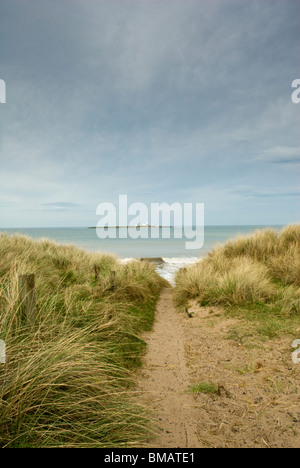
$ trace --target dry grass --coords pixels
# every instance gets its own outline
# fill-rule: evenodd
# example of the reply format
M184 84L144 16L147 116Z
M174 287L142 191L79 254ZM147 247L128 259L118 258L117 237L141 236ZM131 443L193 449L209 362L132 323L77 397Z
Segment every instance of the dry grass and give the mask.
M149 420L146 412L137 401L134 390L134 368L139 364L144 345L138 334L151 326L154 317L155 303L164 282L155 272L151 265L135 262L124 265L110 255L90 254L71 246L60 246L48 240L34 241L26 237L0 235L0 336L7 344L7 363L0 366L0 447L110 447L131 446L142 443L149 431ZM18 295L18 275L33 272L36 277L36 319L33 327L21 316Z
M279 233L269 229L258 231L251 235L238 238L228 242L223 246L217 246L206 258L189 268L177 272L175 294L178 305L183 305L190 299L197 299L201 305L219 305L233 306L252 304L268 304L274 308L283 315L300 314L300 225L292 225L286 227Z

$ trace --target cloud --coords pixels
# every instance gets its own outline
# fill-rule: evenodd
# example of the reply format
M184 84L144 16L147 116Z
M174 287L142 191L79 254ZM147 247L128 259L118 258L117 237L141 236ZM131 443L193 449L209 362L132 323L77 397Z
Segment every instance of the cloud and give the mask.
M75 208L80 207L80 205L75 203L69 202L53 202L49 203L45 203L42 205L46 207L59 208Z
M300 197L300 187L270 187L262 188L264 187L246 186L235 186L237 187L230 189L226 192L232 195L236 195L246 197L255 197L262 198L275 197L279 198L284 197Z
M7 197L3 197L5 198L0 198L0 205L3 206L9 205L13 205L17 202L16 201L15 199L11 199Z
M300 163L300 146L295 147L287 146L277 146L267 150L263 150L260 156L255 159L269 163L280 164L293 164Z
M136 201L204 199L208 205L219 206L222 217L222 195L234 194L243 201L248 197L282 198L293 197L291 213L296 211L295 197L298 177L293 166L299 159L298 107L291 102L291 82L298 74L298 60L300 49L298 20L300 4L293 0L266 2L259 0L244 2L237 0L175 0L127 1L121 0L73 1L45 2L34 0L2 0L0 21L1 41L1 76L7 84L8 103L0 107L0 183L2 200L16 199L18 203L11 204L10 215L1 221L18 224L41 221L40 207L46 212L45 221L55 225L55 219L73 225L85 210L85 223L93 225L93 219L88 217L102 201L114 202L122 192ZM232 219L240 220L242 204L232 209ZM31 220L24 218L31 209ZM22 217L16 209L22 206Z

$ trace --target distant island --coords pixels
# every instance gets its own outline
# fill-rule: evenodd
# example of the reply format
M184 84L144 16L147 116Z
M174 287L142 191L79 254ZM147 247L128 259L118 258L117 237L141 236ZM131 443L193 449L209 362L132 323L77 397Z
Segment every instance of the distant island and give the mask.
M141 224L143 225L129 226L112 226L94 227L90 227L87 229L102 229L100 228L110 229L115 228L113 229L130 228L140 228L144 227L149 228L170 228L174 226L160 226L145 224Z

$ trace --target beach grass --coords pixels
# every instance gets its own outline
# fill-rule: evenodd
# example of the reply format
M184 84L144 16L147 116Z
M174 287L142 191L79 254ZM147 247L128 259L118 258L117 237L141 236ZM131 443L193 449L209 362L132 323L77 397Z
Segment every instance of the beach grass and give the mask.
M222 306L227 311L257 322L262 334L272 337L281 333L286 333L293 328L293 324L299 322L300 312L300 225L288 225L279 232L271 229L263 229L246 236L240 236L214 248L207 256L192 266L181 270L176 274L175 298L178 306L187 306L189 300L196 300L200 306Z
M154 318L156 301L162 288L167 284L155 271L153 266L145 262L134 261L124 264L112 255L90 253L72 246L60 245L46 239L35 241L25 236L1 234L0 241L0 337L6 344L6 364L0 364L0 447L130 447L143 444L151 429L148 412L139 402L135 388L135 369L139 366L146 345L140 336L143 331L151 329ZM19 298L18 278L27 273L35 274L35 310L33 323L24 317Z

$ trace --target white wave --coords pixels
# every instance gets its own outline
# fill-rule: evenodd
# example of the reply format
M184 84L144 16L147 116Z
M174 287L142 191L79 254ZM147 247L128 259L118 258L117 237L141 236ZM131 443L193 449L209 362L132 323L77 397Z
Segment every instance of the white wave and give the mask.
M192 265L201 260L201 258L197 257L180 257L166 258L164 257L163 259L165 263L161 264L156 267L156 271L164 278L173 286L175 285L175 276L179 269Z
M167 280L173 287L175 284L175 277L178 270L196 263L197 262L201 261L201 257L162 257L164 263L158 263L155 268L158 274ZM127 263L131 261L137 259L131 258L123 258L121 263Z
M187 265L188 264L192 264L200 260L200 258L198 257L163 257L164 262L170 264L183 264Z

